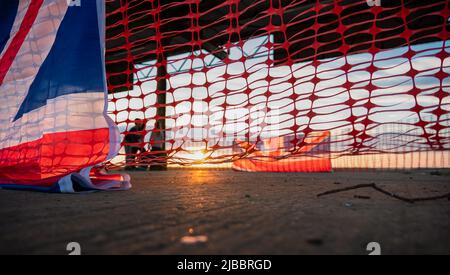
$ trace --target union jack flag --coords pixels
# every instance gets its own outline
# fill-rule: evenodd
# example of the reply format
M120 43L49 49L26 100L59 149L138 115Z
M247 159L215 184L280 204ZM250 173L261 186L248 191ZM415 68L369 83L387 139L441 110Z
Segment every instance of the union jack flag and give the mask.
M0 0L0 99L0 187L6 188L25 189L59 192L72 192L96 189L129 189L129 178L124 176L106 177L92 171L92 167L114 156L118 151L120 142L117 127L106 115L107 97L104 63L104 0L69 1L65 0Z

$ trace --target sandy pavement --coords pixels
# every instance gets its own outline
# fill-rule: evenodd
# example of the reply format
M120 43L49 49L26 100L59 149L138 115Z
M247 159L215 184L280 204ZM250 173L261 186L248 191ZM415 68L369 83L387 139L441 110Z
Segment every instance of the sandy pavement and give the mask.
M375 241L381 244L382 254L450 254L450 201L446 199L410 204L391 198L370 189L355 190L319 198L315 195L328 190L350 186L356 184L375 183L390 191L409 197L432 196L450 192L450 172L442 171L436 175L429 171L399 172L337 172L329 174L251 174L235 172L228 170L173 170L166 172L132 172L133 190L124 192L103 192L79 195L49 194L30 192L0 190L0 254L67 254L66 245L70 242L79 242L83 254L367 254L366 244ZM184 236L203 236L203 243L187 244L180 241Z

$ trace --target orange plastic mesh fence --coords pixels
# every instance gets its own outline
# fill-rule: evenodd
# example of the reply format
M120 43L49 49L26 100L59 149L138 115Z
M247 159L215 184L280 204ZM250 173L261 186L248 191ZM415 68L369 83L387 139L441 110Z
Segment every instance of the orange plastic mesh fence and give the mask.
M379 166L400 168L449 165L450 133L450 41L449 0L423 1L419 0L273 0L106 0L107 20L106 34L108 87L110 92L109 113L121 131L124 144L119 156L109 166L161 164L218 164L262 156L268 161L302 156L334 159L334 167L360 167Z

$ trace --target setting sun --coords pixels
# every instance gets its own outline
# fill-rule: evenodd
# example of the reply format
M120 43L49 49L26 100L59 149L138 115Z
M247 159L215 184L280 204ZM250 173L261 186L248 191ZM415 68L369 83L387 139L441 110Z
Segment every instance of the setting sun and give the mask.
M190 159L195 161L199 161L199 162L203 161L208 157L207 154L208 152L205 150L194 150L192 151L188 151L187 150L185 158Z

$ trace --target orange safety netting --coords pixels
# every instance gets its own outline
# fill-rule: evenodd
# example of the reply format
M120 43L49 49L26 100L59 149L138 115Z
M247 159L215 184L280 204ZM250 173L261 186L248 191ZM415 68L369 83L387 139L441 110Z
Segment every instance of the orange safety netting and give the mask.
M254 157L251 151L275 139L282 139L282 145L268 153L261 149L257 156L275 159L304 156L313 159L315 154L323 158L333 159L356 155L393 154L413 157L415 152L441 152L440 158L448 158L450 146L450 43L449 0L423 1L419 0L200 0L106 0L107 21L106 34L106 63L110 95L109 112L121 130L124 141L121 156L109 165L186 164L224 163ZM320 153L309 149L314 136L329 133L329 138L321 140ZM274 157L274 150L283 153Z

